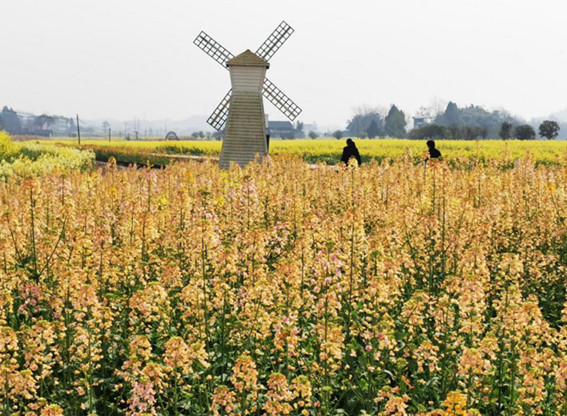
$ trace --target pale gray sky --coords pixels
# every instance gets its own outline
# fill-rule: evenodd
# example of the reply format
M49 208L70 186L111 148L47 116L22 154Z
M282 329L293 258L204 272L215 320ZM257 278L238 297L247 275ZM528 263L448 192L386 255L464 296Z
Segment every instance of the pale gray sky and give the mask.
M522 117L544 116L567 107L567 2L563 0L342 0L265 1L259 0L0 0L0 104L28 111L67 115L78 113L85 118L111 118L180 119L195 115L208 116L230 87L228 73L191 43L202 29L236 55L248 48L255 50L282 20L286 20L296 31L272 59L268 77L304 109L299 119L307 123L316 121L320 126L343 126L355 107L362 105L388 107L392 102L411 114L436 97L456 101L459 105L480 104L492 109L503 107ZM266 106L271 119L285 119L274 107Z

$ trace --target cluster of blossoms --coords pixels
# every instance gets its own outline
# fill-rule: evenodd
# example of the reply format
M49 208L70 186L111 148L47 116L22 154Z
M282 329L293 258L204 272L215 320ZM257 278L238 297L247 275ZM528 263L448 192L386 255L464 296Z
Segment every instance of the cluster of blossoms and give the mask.
M567 414L567 314L565 268L567 260L567 172L562 161L553 166L538 166L528 157L511 164L497 161L460 168L438 162L425 167L403 157L393 163L371 163L355 169L308 168L301 160L281 157L268 163L221 171L212 163L186 163L160 170L109 170L61 175L50 174L27 180L11 179L0 183L0 410L2 414L49 415L71 414L320 415L466 415L495 414L534 415Z

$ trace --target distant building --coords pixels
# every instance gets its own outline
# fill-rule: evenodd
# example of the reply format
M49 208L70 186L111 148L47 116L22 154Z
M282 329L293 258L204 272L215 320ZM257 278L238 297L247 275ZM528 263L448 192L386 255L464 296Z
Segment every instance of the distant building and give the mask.
M293 125L290 121L271 121L271 119L268 123L268 133L271 138L294 138L296 131Z
M49 126L53 133L53 135L59 137L68 136L71 134L76 133L76 128L74 122L72 118L58 117L54 117L53 122Z
M413 129L418 128L424 125L431 124L433 121L434 120L430 117L413 117Z

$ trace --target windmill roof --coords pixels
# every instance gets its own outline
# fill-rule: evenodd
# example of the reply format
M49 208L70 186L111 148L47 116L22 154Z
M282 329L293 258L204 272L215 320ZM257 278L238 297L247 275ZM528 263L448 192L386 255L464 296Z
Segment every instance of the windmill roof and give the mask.
M246 50L246 51L229 60L227 63L227 66L237 65L240 66L258 66L269 67L269 63L265 60L261 58L250 50Z

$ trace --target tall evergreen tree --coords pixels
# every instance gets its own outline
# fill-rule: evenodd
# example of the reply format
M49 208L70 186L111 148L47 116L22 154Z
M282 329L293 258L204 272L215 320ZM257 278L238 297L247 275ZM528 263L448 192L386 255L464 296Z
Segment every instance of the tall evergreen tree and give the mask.
M445 111L440 117L440 123L444 125L457 125L461 123L460 111L458 107L453 101L449 102Z
M379 130L376 120L372 120L370 124L370 125L366 131L367 135L367 137L372 139L379 135Z
M385 132L387 136L399 138L405 137L406 133L406 123L405 114L401 111L393 104L385 118Z
M22 126L19 118L16 112L11 108L10 109L6 106L3 107L2 113L3 127L8 133L13 134L21 134L22 130Z

